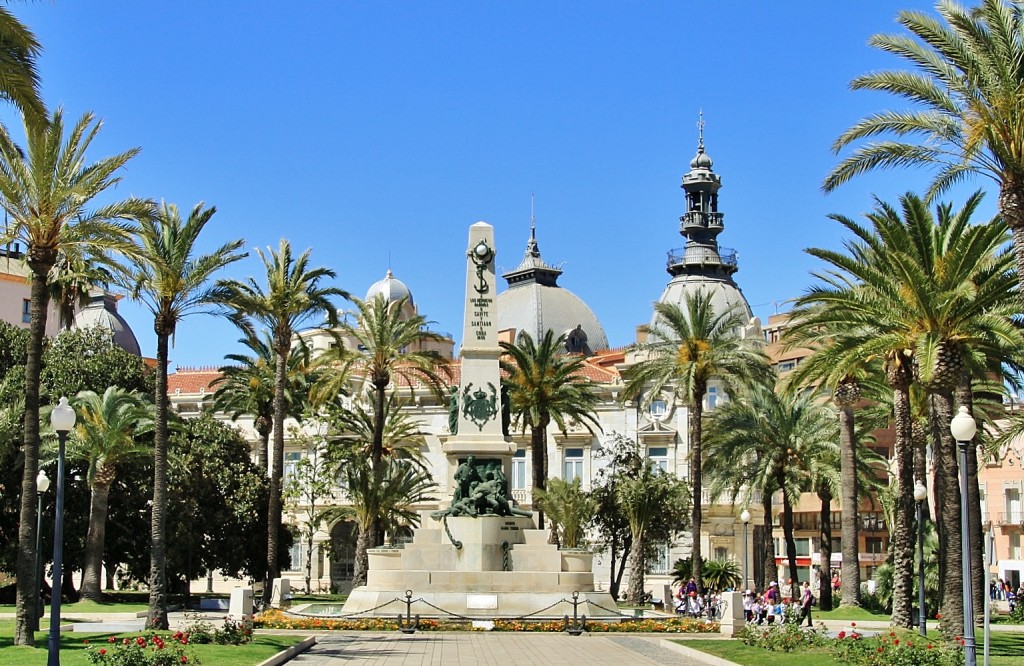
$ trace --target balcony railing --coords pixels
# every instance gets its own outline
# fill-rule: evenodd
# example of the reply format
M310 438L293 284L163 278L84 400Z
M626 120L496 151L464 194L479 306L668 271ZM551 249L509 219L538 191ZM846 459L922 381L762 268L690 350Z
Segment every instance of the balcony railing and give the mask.
M674 249L668 252L667 265L671 267L682 264L707 264L737 266L737 260L736 251L732 249L719 247L717 253L714 249L697 246L696 247L680 248Z
M995 513L996 518L995 523L1000 526L1020 526L1024 525L1024 511L1020 510L1015 511Z
M704 228L719 229L723 228L723 224L724 214L719 212L689 211L680 217L681 225L684 232L688 228Z

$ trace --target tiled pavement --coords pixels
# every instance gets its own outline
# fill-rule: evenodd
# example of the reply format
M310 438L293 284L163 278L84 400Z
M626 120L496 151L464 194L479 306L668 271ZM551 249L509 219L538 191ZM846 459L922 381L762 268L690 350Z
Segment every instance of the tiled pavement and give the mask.
M317 636L317 645L287 663L304 666L324 666L343 663L370 665L481 665L496 666L519 665L529 666L585 664L589 666L625 666L654 664L688 666L702 664L662 645L661 639L629 636L587 635L576 637L561 634L489 633L419 633L412 635L393 633L335 633Z

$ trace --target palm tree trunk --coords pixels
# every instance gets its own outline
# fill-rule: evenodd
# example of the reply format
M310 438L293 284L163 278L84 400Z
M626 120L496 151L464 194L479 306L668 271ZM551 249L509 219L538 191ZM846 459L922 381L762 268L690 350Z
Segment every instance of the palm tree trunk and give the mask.
M841 548L842 552L841 581L842 588L841 605L848 606L860 606L859 534L859 499L856 466L855 418L852 405L839 409L840 437L840 471L842 487L841 496Z
M257 453L257 466L262 475L267 475L269 470L268 463L268 453L270 437L272 430L272 414L271 418L266 420L266 425L260 426L261 417L257 419L257 432L260 438Z
M786 542L789 573L788 578L792 580L791 587L795 588L800 581L797 566L797 553L794 532L794 519L792 505L788 494L785 489L784 471L780 468L776 473L778 485L782 488L783 506L783 524L784 538ZM797 590L791 589L790 593L791 595Z
M913 601L913 591L915 516L915 508L913 496L913 441L911 423L909 394L905 385L901 384L893 390L893 402L895 433L895 454L897 491L893 533L891 537L891 551L893 555L893 624L911 629L911 608Z
M984 581L984 527L981 521L981 502L980 487L978 475L979 465L977 446L972 445L968 447L967 465L968 485L968 508L970 512L970 526L971 572L973 605L979 624L983 621L984 595L986 593ZM970 382L970 375L965 372L958 383L956 391L956 405L967 407L969 413L973 414L973 395Z
M702 576L703 568L701 534L702 528L702 420L703 405L702 400L707 387L698 381L694 386L693 400L691 400L689 419L690 459L690 480L692 488L691 527L691 556L692 576L696 582L698 594L703 594L703 583Z
M1013 241L1012 245L1017 266L1018 278L1024 291L1024 185L1006 179L1001 186L998 203L1000 213L1011 232Z
M819 557L820 561L819 588L818 600L820 609L826 611L831 610L833 605L831 579L832 532L831 523L831 494L827 491L822 491L817 494L821 502L820 521L820 536Z
M629 555L629 566L630 574L627 592L627 598L631 604L638 605L642 603L645 595L644 584L644 577L646 566L644 554L644 538L634 538Z
M355 547L353 570L353 586L356 587L366 585L368 565L369 533L371 528L360 526L358 530L357 539Z
M532 486L531 497L531 504L538 516L538 529L544 530L545 523L543 511L537 506L536 497L536 490L542 490L546 489L547 472L546 467L546 424L531 427Z
M935 522L939 537L939 556L942 629L948 636L962 636L964 630L962 583L962 550L960 509L961 495L959 487L957 454L956 445L949 430L952 399L948 392L937 391L930 394L930 400L935 468L936 515Z
M762 489L763 528L765 545L764 556L764 569L761 580L757 585L758 591L762 592L766 590L769 583L777 578L778 570L775 557L773 531L772 506L772 493L766 489Z
M170 333L159 316L155 322L157 337L157 376L155 390L154 471L153 502L151 512L151 546L150 591L147 626L157 629L168 629L167 606L166 556L166 513L168 490L168 409L167 384L168 342Z
M105 527L108 511L108 498L111 484L102 482L94 482L91 493L89 520L85 551L85 558L81 588L81 597L98 603L102 601L102 571L105 537ZM97 474L104 472L102 468Z
M153 499L151 512L151 539L150 590L147 626L154 629L164 630L168 629L167 604L166 558L166 512L168 497L168 405L167 384L168 340L172 329L159 314L155 320L154 328L157 335L157 354L155 396L154 469Z
M267 575L263 592L263 602L269 606L272 594L273 581L280 576L278 560L282 514L282 495L285 405L285 388L290 338L290 334L278 336L275 340L275 385L274 390L272 438L273 442L268 504L267 551L266 567Z
M42 349L46 323L49 295L46 285L47 275L56 257L55 250L51 261L35 256L30 248L29 265L32 271L29 338L27 346L25 373L25 406L23 426L23 467L18 541L16 610L17 616L14 645L34 646L35 617L38 611L38 591L35 586L36 574L36 551L37 493L36 480L39 464L39 399Z

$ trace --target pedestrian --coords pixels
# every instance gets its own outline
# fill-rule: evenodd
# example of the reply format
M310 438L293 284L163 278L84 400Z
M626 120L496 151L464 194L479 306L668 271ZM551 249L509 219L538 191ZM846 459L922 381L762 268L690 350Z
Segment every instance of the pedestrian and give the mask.
M781 592L783 604L789 605L793 601L795 592L793 584L793 579L789 578L786 583L782 587Z
M811 613L811 609L814 603L815 599L811 590L809 582L804 581L800 600L801 614L797 625L801 625L806 617L808 627L813 627L813 623Z

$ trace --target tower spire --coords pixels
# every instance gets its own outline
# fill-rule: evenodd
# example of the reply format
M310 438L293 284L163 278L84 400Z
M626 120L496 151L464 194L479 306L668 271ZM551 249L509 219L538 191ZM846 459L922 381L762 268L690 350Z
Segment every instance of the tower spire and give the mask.
M719 210L718 192L722 185L721 177L713 171L713 159L705 152L704 135L705 121L701 110L698 117L698 144L696 156L690 161L690 170L683 176L681 188L686 192L686 211L680 218L680 232L687 240L686 247L669 253L667 271L674 276L682 274L724 278L728 279L737 269L734 251L719 247L717 237L724 228L724 215Z

